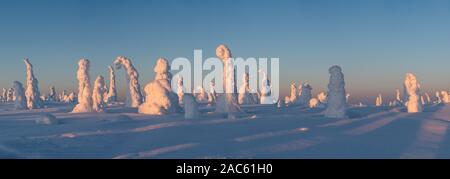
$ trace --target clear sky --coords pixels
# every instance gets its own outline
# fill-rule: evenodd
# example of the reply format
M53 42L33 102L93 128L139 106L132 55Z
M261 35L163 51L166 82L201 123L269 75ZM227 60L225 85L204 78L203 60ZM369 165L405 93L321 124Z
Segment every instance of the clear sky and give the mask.
M308 81L313 87L315 93L325 90L328 82L328 67L337 64L342 66L346 79L347 89L352 95L352 102L368 101L373 104L376 94L381 93L387 97L394 95L394 90L401 87L405 72L412 72L417 75L424 91L450 89L450 1L438 0L302 0L297 1L213 0L144 0L10 0L0 2L0 87L10 87L13 80L25 81L25 66L22 62L23 58L29 58L35 68L35 74L39 80L42 93L48 93L49 85L55 85L57 89L77 87L76 75L77 61L81 58L91 59L91 76L102 75L107 76L107 66L119 55L124 55L132 59L140 74L142 87L153 78L153 65L158 57L165 57L169 60L179 57L193 58L193 49L204 49L204 56L213 56L215 47L219 44L227 44L235 56L246 57L280 57L283 96L287 93L290 81ZM123 72L118 72L120 91L122 95L125 85Z

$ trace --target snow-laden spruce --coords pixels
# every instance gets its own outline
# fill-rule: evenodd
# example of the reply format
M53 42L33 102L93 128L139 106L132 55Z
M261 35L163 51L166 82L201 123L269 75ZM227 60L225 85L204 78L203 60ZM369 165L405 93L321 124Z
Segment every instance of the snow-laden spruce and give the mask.
M299 85L299 104L306 106L308 106L310 101L312 97L312 88L308 83L304 83Z
M296 103L297 103L298 92L297 91L297 87L294 81L292 84L291 82L290 91L290 102L295 104Z
M427 93L425 93L426 100L426 104L431 104L432 103L430 95Z
M309 107L312 108L318 108L320 103L318 99L316 98L312 98L309 102Z
M446 91L441 91L441 96L442 98L441 99L443 103L450 103L450 97L448 92Z
M268 78L268 74L263 71L260 71L260 73L263 73L263 76L261 84L260 95L260 104L274 104L274 100L271 96L271 84Z
M194 92L195 97L198 103L204 104L208 103L208 95L202 86L198 86L196 90Z
M216 110L217 113L224 113L228 115L228 118L236 118L236 114L242 112L238 104L236 92L236 86L235 88L236 83L234 67L233 61L229 59L233 56L232 55L230 49L224 45L219 45L216 49L216 56L222 60L224 66L223 73L223 85L224 93L219 94L217 101Z
M288 107L292 104L290 100L290 96L285 96L284 102L286 107Z
M1 97L3 102L7 102L7 89L6 88L2 88L2 96Z
M9 88L7 91L6 101L9 102L13 102L14 100L14 89L13 88Z
M49 88L51 89L50 90L47 101L52 102L54 102L59 101L57 97L57 95L56 90L54 86L53 86Z
M177 93L179 101L179 104L182 105L183 105L183 97L185 92L184 85L183 77L182 76L178 76L177 87Z
M400 91L398 88L396 91L396 97L395 102L394 100L391 104L391 106L397 107L395 106L402 106L404 103L402 100L401 96Z
M171 82L172 76L169 71L170 67L169 62L163 58L159 58L156 63L154 68L154 72L156 73L154 81L153 81L146 85L145 90L146 97L145 98L145 102L139 106L139 113L144 114L157 115L161 115L178 112L180 108L177 94L174 93L171 88Z
M33 71L33 67L31 63L30 63L28 59L25 59L24 62L26 66L27 70L26 72L27 76L26 83L27 84L25 93L27 104L28 109L37 109L42 107L43 105L43 103L40 97L41 96L39 90L38 85L38 81L35 77Z
M13 84L14 90L15 100L14 104L14 108L17 110L26 109L27 107L26 103L26 99L23 86L20 82L16 81L15 80Z
M404 86L406 93L408 96L407 105L407 109L408 113L413 113L422 112L423 110L423 105L421 101L420 89L420 85L417 80L415 75L411 73L407 73L405 77Z
M380 93L376 98L375 106L382 106L383 105L383 101L382 96Z
M211 80L209 89L208 94L208 106L211 106L215 104L216 102L217 92L216 94L215 87L215 83L216 82L212 81Z
M118 56L114 62L116 69L121 69L122 66L126 70L127 76L127 82L129 87L127 91L127 95L125 104L127 107L131 107L135 108L142 104L143 100L139 82L139 75L132 63L131 60L123 56Z
M184 109L184 115L185 119L192 119L200 117L200 113L198 108L198 104L196 100L193 95L188 93L183 95Z
M244 73L243 78L243 84L239 90L238 101L238 102L240 105L251 104L256 104L258 103L258 99L257 94L252 90L254 89L250 89L249 80L249 75L248 73Z
M345 118L346 116L346 110L347 106L345 97L346 95L344 76L341 67L337 66L333 66L329 69L330 77L330 78L328 86L328 94L327 107L325 113L325 117L332 118Z
M109 82L109 88L107 97L107 101L108 103L112 103L117 102L117 97L116 80L115 73L113 68L111 67L113 66L109 66L108 68L110 81Z
M328 94L326 92L323 92L319 93L317 97L320 103L325 104L327 103Z
M90 64L89 60L85 59L81 59L78 64L77 78L79 82L78 93L78 103L75 107L72 112L75 113L82 113L93 112L92 105L93 104L92 99L92 93L89 74L89 68Z
M105 89L104 84L104 77L102 76L98 76L95 81L94 84L92 96L93 107L93 111L98 112L104 112L104 105L105 107L104 98L104 93Z
M442 103L442 99L439 92L437 90L435 94L436 99L435 103L440 104L438 103Z

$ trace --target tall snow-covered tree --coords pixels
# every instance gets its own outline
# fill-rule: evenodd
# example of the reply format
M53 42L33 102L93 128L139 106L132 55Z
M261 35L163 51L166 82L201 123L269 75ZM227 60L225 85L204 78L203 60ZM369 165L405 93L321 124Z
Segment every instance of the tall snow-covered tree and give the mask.
M325 112L325 116L329 118L345 118L346 116L347 105L345 97L346 93L345 86L344 75L340 66L333 66L329 69L330 77L329 83L328 86L328 98L327 107Z
M26 65L26 69L27 75L26 84L27 84L25 93L27 104L28 109L37 109L42 107L43 105L43 103L40 97L41 96L39 90L38 85L38 81L35 77L33 71L33 67L31 63L30 63L28 59L25 59L24 61Z
M92 99L92 93L89 74L89 68L90 64L89 60L85 59L81 59L78 64L77 78L79 82L78 93L78 103L73 110L73 113L80 113L93 112L92 105L93 104Z
M128 87L126 101L125 103L127 107L131 107L135 108L142 104L143 100L139 82L139 75L132 63L131 60L123 56L118 56L114 62L114 65L115 63L117 69L121 69L119 68L124 67L126 71L127 75L127 80L129 88Z
M406 93L408 96L407 105L407 109L408 113L413 113L422 112L423 110L423 105L421 101L420 89L420 85L417 80L415 75L411 73L407 73L405 78L404 85Z

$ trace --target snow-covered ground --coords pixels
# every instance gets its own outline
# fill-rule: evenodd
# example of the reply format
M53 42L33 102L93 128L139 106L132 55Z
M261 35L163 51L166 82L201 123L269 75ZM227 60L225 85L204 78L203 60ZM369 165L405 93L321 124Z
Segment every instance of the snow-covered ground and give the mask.
M433 158L450 158L450 135L447 131L450 123L450 105L441 104L424 106L424 113L406 113L404 108L379 107L356 107L348 109L349 119L332 119L323 117L324 109L312 109L293 106L289 108L278 109L271 105L254 105L241 107L248 113L235 119L230 119L213 114L214 108L201 107L203 118L186 120L183 113L158 116L137 114L137 109L126 108L121 104L106 107L105 113L96 113L78 114L70 113L74 106L61 103L54 103L43 109L24 110L14 111L14 103L0 103L0 158L183 158L270 158ZM57 118L59 124L48 125L35 123L37 119L41 119L50 113Z

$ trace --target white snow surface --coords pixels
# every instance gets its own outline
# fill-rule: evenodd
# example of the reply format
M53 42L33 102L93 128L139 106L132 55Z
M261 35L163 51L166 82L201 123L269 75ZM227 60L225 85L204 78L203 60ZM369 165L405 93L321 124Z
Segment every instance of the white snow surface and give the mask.
M161 158L165 159L178 158L186 159L243 158L450 158L450 139L448 130L450 126L450 104L440 104L425 105L423 113L407 113L406 107L348 107L348 119L323 118L324 109L316 108L312 109L298 106L278 109L270 105L254 105L240 106L250 115L232 120L207 112L212 110L205 106L200 106L199 110L205 116L197 119L184 119L183 113L160 116L138 114L135 109L125 107L122 102L105 107L105 113L69 113L74 104L54 102L49 104L47 109L15 111L13 103L0 103L0 158L114 158L118 159L129 158Z

